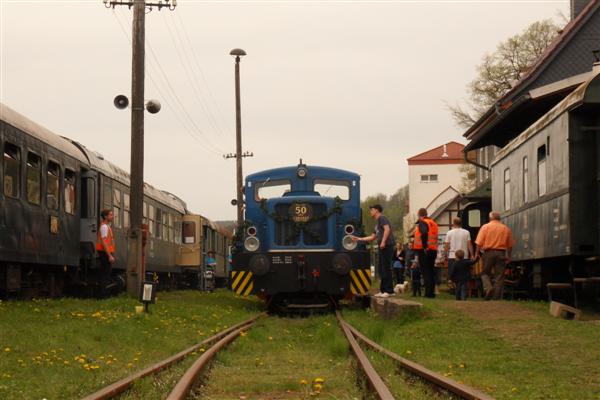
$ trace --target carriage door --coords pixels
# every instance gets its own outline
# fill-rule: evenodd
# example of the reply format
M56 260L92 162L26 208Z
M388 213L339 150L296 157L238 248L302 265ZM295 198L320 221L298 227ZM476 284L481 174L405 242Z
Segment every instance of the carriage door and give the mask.
M98 207L98 177L97 172L82 170L81 177L81 206L80 204L81 216L80 241L95 244L97 239L98 219L97 213Z
M197 215L184 215L182 222L182 243L181 258L179 265L184 266L197 267L201 266L202 254L201 228L202 224L201 216Z

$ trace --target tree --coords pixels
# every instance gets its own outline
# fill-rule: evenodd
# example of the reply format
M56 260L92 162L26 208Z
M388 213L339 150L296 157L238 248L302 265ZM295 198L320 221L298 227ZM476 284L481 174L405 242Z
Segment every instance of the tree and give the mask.
M371 234L374 230L375 222L370 216L368 208L369 205L380 204L384 209L384 214L390 221L396 239L402 239L403 223L403 218L407 211L408 197L408 187L407 185L397 190L394 194L388 197L387 195L381 193L374 196L370 196L360 203L363 216L363 223L366 235Z
M550 19L533 23L522 32L500 43L494 52L483 57L482 62L477 68L477 77L467 85L468 98L465 102L467 107L459 105L447 105L452 117L457 125L463 128L467 128L471 126L522 78L539 58L560 32L561 28Z

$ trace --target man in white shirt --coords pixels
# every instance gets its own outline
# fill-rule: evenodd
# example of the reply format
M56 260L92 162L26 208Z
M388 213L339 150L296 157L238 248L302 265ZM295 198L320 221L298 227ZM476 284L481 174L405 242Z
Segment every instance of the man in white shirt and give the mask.
M453 219L453 227L446 235L444 242L444 253L448 260L448 276L451 276L455 259L455 252L460 249L468 256L464 258L472 259L474 255L473 247L469 231L461 227L461 219L457 217Z

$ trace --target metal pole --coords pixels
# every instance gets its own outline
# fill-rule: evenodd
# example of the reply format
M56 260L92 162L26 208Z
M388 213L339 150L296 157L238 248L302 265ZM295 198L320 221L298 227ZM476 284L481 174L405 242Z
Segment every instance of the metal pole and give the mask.
M145 39L145 0L134 0L132 43L132 96L131 119L131 155L130 198L131 216L129 246L129 257L127 271L127 292L132 295L137 295L145 273L142 261L142 254L143 192L144 142L144 77Z
M237 172L236 181L237 205L237 226L241 228L243 221L243 191L242 156L241 129L241 112L240 89L240 80L239 69L240 57L238 54L235 59L235 84L236 106L236 168Z

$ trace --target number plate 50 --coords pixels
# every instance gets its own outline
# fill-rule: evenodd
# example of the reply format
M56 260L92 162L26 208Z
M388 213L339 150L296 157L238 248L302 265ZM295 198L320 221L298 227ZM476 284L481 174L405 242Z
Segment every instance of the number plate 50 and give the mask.
M294 203L290 208L290 213L294 222L308 222L313 215L313 211L311 205L306 203Z

